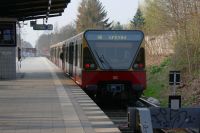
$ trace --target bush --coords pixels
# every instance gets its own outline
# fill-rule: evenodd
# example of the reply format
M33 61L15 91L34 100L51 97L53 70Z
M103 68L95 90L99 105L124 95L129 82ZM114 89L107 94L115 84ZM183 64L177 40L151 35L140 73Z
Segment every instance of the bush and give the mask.
M158 66L151 66L150 69L150 74L155 74L161 71L161 68Z
M158 66L155 65L150 67L150 71L149 69L150 74L155 74L161 72L164 68L165 70L165 67L169 66L171 62L171 60L170 59L166 59Z

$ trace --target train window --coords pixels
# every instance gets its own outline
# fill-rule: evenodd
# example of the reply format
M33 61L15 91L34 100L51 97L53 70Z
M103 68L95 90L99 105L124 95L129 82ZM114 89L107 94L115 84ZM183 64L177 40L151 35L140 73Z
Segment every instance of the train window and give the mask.
M71 42L69 48L69 64L73 64L74 60L74 57L73 59L74 55L74 47L73 42Z
M79 50L80 56L80 65L82 68L82 43L80 46L80 52Z
M78 60L78 45L76 43L75 48L75 66L77 66Z
M64 57L63 53L63 49L60 47L59 59L60 58L63 62Z
M87 70L93 70L97 69L96 63L94 61L92 57L91 52L90 52L88 47L85 47L83 51L83 62L84 66L83 67Z
M90 41L90 43L91 49L95 57L99 64L102 69L121 69L125 70L130 68L134 58L135 58L137 51L139 48L139 43L132 42L126 41L128 42L117 41L119 42L108 42L110 41L102 42Z
M66 62L68 62L68 57L69 49L67 45L66 50Z
M60 52L60 58L63 62L64 57L64 53L62 52Z
M63 53L62 51L63 55L63 59L62 60L64 63L64 60L66 57L65 58L66 52L64 45L62 48Z
M144 69L145 67L145 52L144 48L140 48L139 52L133 66L133 69Z
M61 52L59 47L58 49L57 57L59 60L60 56L60 52Z
M58 48L56 48L56 60L58 57Z
M85 33L85 35L86 39L91 52L92 52L100 68L104 70L108 70L112 69L119 70L125 70L130 69L133 61L137 56L137 54L140 48L144 35L141 31L89 31Z

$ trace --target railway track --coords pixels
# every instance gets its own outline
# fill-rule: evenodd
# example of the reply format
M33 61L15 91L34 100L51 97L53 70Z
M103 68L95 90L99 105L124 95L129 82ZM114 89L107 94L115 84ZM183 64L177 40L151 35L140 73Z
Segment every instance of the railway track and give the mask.
M122 104L124 103L117 103L113 104L113 102L109 102L111 103L106 103L98 104L100 107L113 122L120 130L123 133L133 133L133 132L128 126L128 120L127 109L128 109L127 107ZM144 99L140 98L136 104L136 107L159 107L151 103Z
M126 108L115 104L115 105L110 106L104 105L99 105L101 108L106 114L113 122L120 130L123 133L131 133L131 131L128 127L128 123L127 110Z
M120 130L123 133L133 133L133 131L128 127L128 123L127 108L123 104L117 103L113 104L112 102L110 103L97 104L100 106L100 107L113 122ZM180 129L172 130L160 129L153 132L158 133L198 133L194 130L190 129ZM159 107L159 106L152 103L142 98L140 98L136 104L136 107Z

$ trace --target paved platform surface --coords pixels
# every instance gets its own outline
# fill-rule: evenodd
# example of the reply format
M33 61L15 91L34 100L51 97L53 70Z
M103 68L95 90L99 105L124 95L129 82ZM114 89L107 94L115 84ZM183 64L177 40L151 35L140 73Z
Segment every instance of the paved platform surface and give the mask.
M59 69L46 58L38 57L28 58L22 61L22 68L18 70L18 76L17 80L4 81L0 81L0 133L96 133L94 132L103 133L116 133L121 132L113 124L110 120L98 106L70 79L64 76L61 70Z

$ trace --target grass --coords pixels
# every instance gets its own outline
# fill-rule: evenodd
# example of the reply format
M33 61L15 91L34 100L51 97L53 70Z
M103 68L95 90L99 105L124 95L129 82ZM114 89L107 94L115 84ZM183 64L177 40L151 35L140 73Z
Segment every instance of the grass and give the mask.
M168 106L168 97L170 92L168 84L168 76L170 68L171 61L170 59L166 59L158 66L152 66L148 68L147 69L147 88L144 93L145 96L149 97L153 97L157 99L161 102L161 106Z
M171 66L173 65L171 59L169 58L167 59L165 59L160 65L156 65L148 67L147 70L147 88L144 92L144 96L149 97L153 97L159 100L161 104L161 106L165 106L164 107L168 106L168 98L170 94L171 96L171 90L168 82L169 78L169 71L172 70L173 70ZM198 81L200 77L200 70L191 73L193 74L192 76L187 73L187 69L183 67L182 68L181 65L177 67L181 70L182 73L181 74L182 86L176 90L176 94L181 95L182 97L182 107L186 107L191 106L197 104L199 104L200 94L199 87L200 85ZM184 63L182 66L185 65Z

